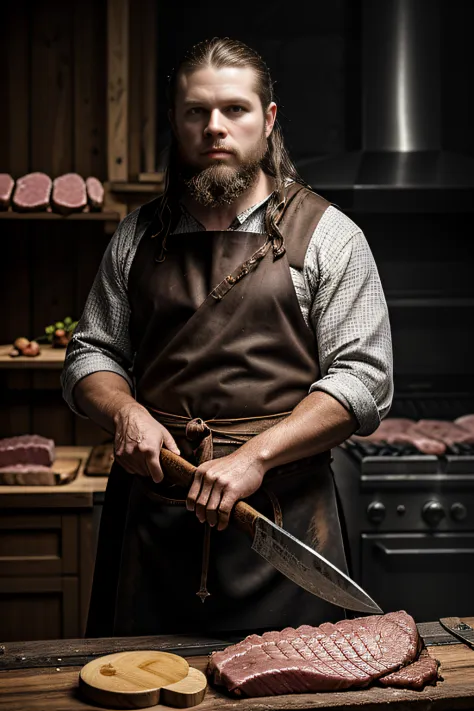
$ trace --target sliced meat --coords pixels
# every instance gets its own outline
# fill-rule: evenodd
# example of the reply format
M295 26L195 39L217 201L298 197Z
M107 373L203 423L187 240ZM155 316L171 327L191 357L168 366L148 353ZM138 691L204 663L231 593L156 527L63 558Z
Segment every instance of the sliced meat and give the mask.
M377 443L384 442L388 442L387 437L390 437L395 434L405 432L411 425L415 424L416 421L405 418L385 418L380 424L377 430L370 435L362 437L354 436L350 439L356 441Z
M95 210L99 210L103 207L104 197L104 188L101 182L97 178L93 177L88 177L86 180L86 184L87 196L90 207Z
M434 420L424 419L418 421L409 432L415 433L419 433L432 439L438 440L449 446L458 443L463 443L470 444L474 443L474 434L472 434L462 426L453 422L441 420Z
M51 178L45 174L40 172L35 172L25 175L17 180L12 202L14 210L21 211L43 211L49 206L52 186Z
M379 683L384 686L391 687L407 688L417 690L421 690L427 685L435 685L440 678L439 671L440 662L431 657L426 649L423 649L419 656L418 660L408 665L397 671L379 679Z
M461 427L465 430L474 435L474 414L468 414L457 418L453 423Z
M5 210L9 208L12 193L14 186L14 181L11 175L7 173L0 173L0 210Z
M410 444L418 449L423 454L439 456L443 455L446 450L446 445L441 441L424 436L411 428L405 432L389 436L386 441L390 444Z
M81 176L75 173L69 173L56 178L53 183L52 196L52 205L54 210L64 215L83 211L87 204L87 195L85 182Z
M287 628L280 632L265 633L261 636L251 635L241 642L222 651L213 653L209 663L209 672L215 684L225 686L233 695L254 697L280 694L338 690L365 687L377 679L391 673L416 660L421 643L414 620L404 611L343 621L334 624L327 623L318 627L302 626L296 629Z
M353 436L351 439L357 442L370 442L376 444L382 443L411 445L424 454L439 456L445 453L446 449L445 444L435 438L431 438L416 429L416 421L405 418L388 418L383 420L375 432L366 437Z
M3 468L19 465L38 465L50 467L55 457L55 444L53 440L37 435L23 435L15 437L0 439L0 467Z

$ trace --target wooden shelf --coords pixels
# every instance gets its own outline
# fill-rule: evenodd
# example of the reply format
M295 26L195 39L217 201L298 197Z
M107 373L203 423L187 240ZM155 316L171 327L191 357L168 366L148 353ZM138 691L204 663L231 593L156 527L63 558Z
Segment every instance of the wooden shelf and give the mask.
M158 182L149 183L143 182L127 182L115 181L108 183L107 187L112 193L133 194L154 194L158 195L163 193L164 189L164 182Z
M10 344L0 346L0 369L39 369L62 370L64 362L66 350L65 348L54 348L50 345L40 344L40 355L33 357L26 356L10 357L7 353L14 347Z
M0 219L19 220L49 220L88 221L119 222L120 216L118 212L107 211L89 212L79 212L64 216L57 213L44 211L32 212L18 212L11 210L0 211Z

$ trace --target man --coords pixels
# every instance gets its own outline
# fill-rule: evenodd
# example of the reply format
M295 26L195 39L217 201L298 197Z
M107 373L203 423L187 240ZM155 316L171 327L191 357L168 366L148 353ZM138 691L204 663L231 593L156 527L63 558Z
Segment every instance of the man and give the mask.
M372 256L359 227L303 184L286 152L276 118L270 74L262 59L246 45L229 39L216 39L196 45L180 64L170 80L170 118L173 134L165 195L126 217L108 247L68 353L62 378L65 397L72 408L114 434L116 459L110 476L102 518L88 630L89 636L265 629L340 619L344 612L298 588L256 555L243 534L228 523L234 503L243 498L342 568L346 566L329 450L354 434L371 434L390 407L392 392L390 331L385 300ZM199 465L188 493L181 492L164 480L159 455L163 446Z

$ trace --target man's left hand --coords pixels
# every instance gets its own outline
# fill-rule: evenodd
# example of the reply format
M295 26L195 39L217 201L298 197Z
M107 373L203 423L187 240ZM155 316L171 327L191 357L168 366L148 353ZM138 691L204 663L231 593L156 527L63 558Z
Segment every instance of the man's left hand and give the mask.
M207 521L210 526L216 526L219 531L227 527L231 511L236 502L253 494L261 485L266 471L261 461L247 452L238 450L230 455L203 463L195 471L193 483L189 491L186 504L188 510L195 511L198 519L202 522Z

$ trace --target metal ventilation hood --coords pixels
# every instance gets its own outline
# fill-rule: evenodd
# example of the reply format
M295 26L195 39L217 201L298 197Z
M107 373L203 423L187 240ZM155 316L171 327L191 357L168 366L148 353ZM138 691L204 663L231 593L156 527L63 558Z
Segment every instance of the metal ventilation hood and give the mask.
M384 212L399 209L414 211L474 210L474 159L470 156L442 150L441 77L441 39L440 0L361 0L361 32L362 36L361 75L362 102L360 150L301 160L297 165L300 174L313 188L346 208Z

